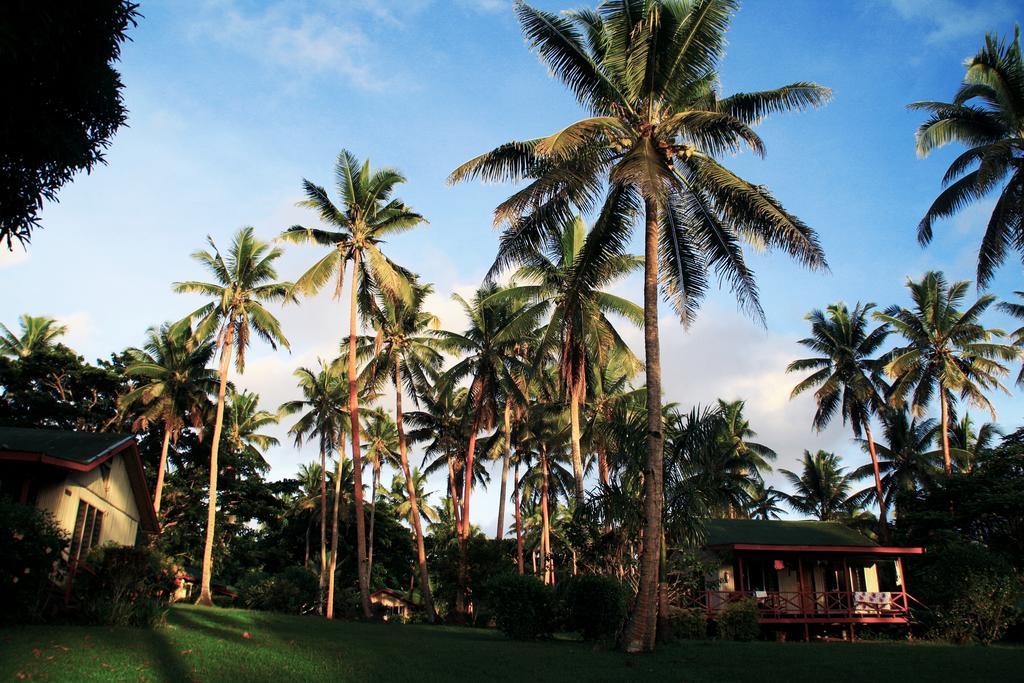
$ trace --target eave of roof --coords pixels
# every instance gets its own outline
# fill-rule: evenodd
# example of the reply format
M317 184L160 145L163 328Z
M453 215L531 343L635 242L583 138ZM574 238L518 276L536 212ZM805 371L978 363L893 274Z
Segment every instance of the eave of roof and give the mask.
M753 544L734 543L730 544L717 544L707 546L713 549L728 549L738 551L761 552L831 553L867 555L918 555L924 553L924 549L920 547L866 546L793 545Z

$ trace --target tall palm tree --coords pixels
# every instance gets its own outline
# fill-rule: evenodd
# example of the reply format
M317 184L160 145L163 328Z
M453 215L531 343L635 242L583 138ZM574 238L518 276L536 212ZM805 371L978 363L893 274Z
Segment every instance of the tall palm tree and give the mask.
M945 473L951 473L952 467L949 439L949 411L953 392L958 392L961 398L989 411L995 419L995 409L984 392L993 389L1007 390L998 379L1008 373L1008 368L1000 362L1019 359L1021 351L1018 347L997 342L1004 334L1001 330L983 327L979 319L995 299L990 295L982 296L966 310L960 310L970 285L966 280L948 284L942 272L925 273L920 282L907 281L914 305L913 309L891 306L884 314L876 312L876 318L888 324L906 340L905 345L893 350L884 371L895 380L892 387L893 400L898 406L912 392L911 407L920 416L937 392L940 406L940 428Z
M262 432L259 430L275 426L281 417L278 412L259 409L259 395L248 390L238 391L231 389L226 395L224 441L230 448L231 453L270 468L263 455L269 448L279 445L278 438Z
M429 497L434 493L427 490L428 480L426 474L418 468L412 468L410 472L411 486L413 493L411 497L409 493L409 483L401 472L395 473L389 493L389 499L395 507L396 514L407 518L412 526L415 526L413 515L418 513L421 525L425 522L429 524L436 523L438 519L438 510L429 503ZM415 507L411 504L413 499L417 500Z
M129 360L124 373L137 382L136 386L120 399L121 406L135 408L138 414L132 428L145 430L158 421L163 427L163 441L154 495L154 508L159 516L169 447L172 440L176 443L179 435L188 420L190 426L201 434L210 395L216 390L217 380L216 372L206 367L216 352L212 339L195 339L189 326L181 328L165 324L159 328L149 328L144 348L130 348L126 350Z
M1008 314L1015 319L1024 321L1024 303L1002 301L997 304L998 309ZM1010 333L1010 338L1014 344L1019 347L1024 347L1024 325ZM1023 364L1016 379L1016 384L1024 386L1024 366ZM1024 291L1015 291L1014 294L1019 300L1024 300Z
M280 406L280 412L284 415L302 414L289 431L297 448L301 448L304 441L315 438L318 442L320 458L320 591L318 611L323 614L328 589L327 530L327 455L343 448L347 420L346 397L347 383L337 365L318 358L319 367L316 371L302 366L293 372L304 398L286 402Z
M397 428L394 420L381 407L364 413L362 429L366 439L362 446L364 452L363 465L370 464L372 473L371 482L370 521L368 533L368 554L367 567L372 576L373 548L377 498L382 467L384 464L393 465L399 462L399 441Z
M279 322L265 307L264 303L284 300L289 297L290 283L277 281L274 263L281 255L281 251L255 238L252 227L244 227L236 233L226 257L221 254L212 239L207 237L212 251L200 250L191 255L212 273L215 282L190 281L175 283L172 288L179 293L201 294L212 300L188 316L181 324L194 323L196 337L203 340L215 335L217 350L220 354L218 398L212 439L207 524L199 604L212 605L210 586L212 571L212 553L215 529L217 496L218 456L224 417L225 395L232 356L239 374L244 373L245 355L253 334L267 342L276 350L278 344L290 348Z
M951 425L949 435L951 452L961 472L972 472L979 458L984 452L992 447L997 437L1003 436L1002 430L994 423L986 422L977 427L969 414L965 414L962 419Z
M305 536L305 552L303 566L308 569L310 565L311 541L310 535L317 516L311 512L319 508L325 511L325 500L326 489L323 483L324 477L323 473L324 469L321 464L314 462L300 464L296 478L298 485L298 490L291 502L291 506L287 514L294 516L301 516L308 517ZM321 533L321 547L325 546L325 536ZM321 515L321 528L326 523Z
M516 280L527 284L514 285L496 295L552 303L551 319L539 344L538 353L544 353L550 346L557 346L561 382L569 404L571 427L571 451L577 504L584 503L584 475L581 443L580 406L587 396L587 376L593 369L607 363L613 348L622 353L631 353L608 316L615 313L638 325L643 324L643 310L632 302L602 290L642 267L642 258L626 255L616 255L591 263L581 258L583 254L594 255L593 251L584 249L587 233L582 217L577 216L564 225L560 233L547 236L545 243L516 256L521 265L515 276Z
M613 349L606 363L593 369L588 384L589 402L588 419L584 428L584 437L590 449L596 454L599 478L602 485L606 487L611 483L611 469L608 455L622 449L617 448L614 437L616 409L622 405L637 401L644 393L644 388L636 389L630 385L630 380L640 370L640 365L631 352L624 352Z
M825 312L813 310L805 317L811 324L811 335L798 343L821 355L816 357L797 360L789 364L787 372L813 371L795 387L790 394L793 398L810 389L815 389L816 411L813 420L814 426L820 433L839 412L844 425L850 424L855 438L865 435L872 466L881 528L886 529L886 504L875 445L871 430L871 418L884 402L876 378L881 365L875 357L891 331L886 324L870 329L870 314L875 305L857 303L852 312L843 302L830 305Z
M961 142L969 148L952 162L942 180L944 188L918 225L918 240L923 246L932 241L934 222L953 215L1001 187L980 246L977 269L978 286L986 286L1011 248L1024 257L1024 168L1021 161L1024 144L1024 62L1021 51L1019 26L1015 26L1013 42L1002 40L994 34L986 34L984 47L966 63L966 74L952 102L915 102L909 108L927 112L932 116L917 129L916 146L918 155L924 157L936 149L952 142Z
M421 394L427 393L430 382L443 365L443 357L439 351L436 332L440 321L424 309L425 301L433 289L426 285L413 285L411 300L407 303L385 296L379 296L372 322L377 334L375 341L377 352L364 370L368 383L378 390L383 383L390 380L396 394L395 425L402 480L407 487L407 503L411 509L409 517L416 539L421 592L428 617L431 621L436 620L427 567L425 544L415 478L410 470L407 439L404 426L403 393L408 394L418 406Z
M59 324L55 319L44 316L32 316L28 314L22 314L19 318L21 334L16 334L4 325L0 323L0 355L24 358L30 355L38 349L53 345L56 339L67 334L67 325Z
M802 471L799 475L787 469L779 469L794 488L794 493L779 492L782 499L797 512L815 517L821 521L836 521L850 516L856 510L851 495L855 477L841 466L839 458L833 453L818 450L813 456L809 451L804 451L802 462Z
M749 518L766 521L779 519L783 509L778 505L782 500L779 492L772 487L765 487L763 482L755 482L751 495L749 513Z
M493 271L506 267L521 251L557 230L577 210L590 211L603 203L593 247L605 253L622 254L637 215L643 211L644 257L645 363L650 425L645 499L647 524L639 594L621 640L630 652L654 648L663 494L661 384L657 307L659 284L684 322L691 321L709 284L709 269L729 282L744 308L762 316L754 277L743 258L742 243L782 249L809 267L824 268L825 260L813 231L788 212L765 188L742 179L717 162L717 158L745 147L763 155L765 145L750 127L771 113L817 105L829 100L830 90L810 83L797 83L771 91L720 97L717 71L736 0L607 0L595 11L585 10L557 15L518 2L515 8L526 38L552 73L569 87L589 116L546 138L508 143L459 167L450 176L451 183L470 178L528 183L495 210L495 221L507 225Z
M936 464L941 458L941 451L932 449L939 429L935 419L918 419L905 410L888 407L879 412L882 424L885 443L875 444L886 508L892 508L898 515L900 494L915 491L920 487L929 485L938 469ZM873 466L867 465L854 470L853 477L859 479L871 476ZM861 441L862 447L867 450L867 441ZM871 495L877 499L877 490Z
M778 457L775 451L760 443L750 440L758 435L751 427L743 412L745 408L745 400L728 401L718 399L719 424L715 436L715 448L723 453L743 475L754 481L763 481L763 474L772 471L770 463Z
M548 307L547 301L521 306L512 301L495 297L500 289L494 285L486 285L477 291L471 302L456 294L452 298L459 303L469 321L467 329L460 333L443 330L437 332L443 349L460 356L459 360L446 371L439 381L438 391L447 392L465 380L469 381L465 421L469 427L463 473L475 473L478 432L493 428L499 411L501 395L515 396L525 403L515 376L527 373L527 364L521 353L524 341L535 337L541 318ZM461 526L460 576L465 578L466 572L465 542L469 539L471 496L475 477L464 474L459 519ZM456 599L457 612L466 586L461 582Z
M379 247L387 237L410 229L427 221L393 195L396 186L406 181L397 170L386 168L371 171L369 160L361 164L351 152L342 149L335 165L335 182L343 205L337 206L323 187L303 179L305 198L299 205L314 210L328 229L310 228L295 224L280 236L283 241L317 245L329 249L328 253L309 268L295 283L295 290L305 295L313 295L330 281L335 281L334 298L340 298L344 282L345 268L351 261L352 275L350 289L348 368L349 394L348 409L350 418L357 530L357 566L362 610L365 617L370 617L368 561L363 510L357 360L358 313L360 296L365 301L376 291L382 291L394 298L409 299L409 273L386 257ZM333 602L328 602L329 619L333 616Z

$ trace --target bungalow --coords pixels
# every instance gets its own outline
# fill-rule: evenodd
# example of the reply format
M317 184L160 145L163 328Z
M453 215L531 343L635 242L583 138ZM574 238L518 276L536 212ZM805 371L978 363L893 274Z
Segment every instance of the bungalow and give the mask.
M902 563L903 557L923 554L923 548L881 546L852 529L836 522L799 521L713 520L707 524L706 549L720 557L721 565L704 593L684 596L684 606L704 609L710 621L730 602L745 597L754 598L758 603L760 623L781 631L791 627L802 629L804 638L809 640L811 630L839 626L853 638L855 624L887 624L906 625L909 634L910 601L914 599L908 594Z
M370 601L373 607L383 615L383 619L387 620L391 617L397 617L403 619L409 617L413 609L417 609L416 605L408 600L400 593L390 589L384 588L374 591L370 596Z
M0 495L50 512L71 538L67 559L72 566L93 547L107 543L134 545L139 541L139 530L148 533L158 533L158 522L146 483L136 442L133 436L40 429L0 427Z

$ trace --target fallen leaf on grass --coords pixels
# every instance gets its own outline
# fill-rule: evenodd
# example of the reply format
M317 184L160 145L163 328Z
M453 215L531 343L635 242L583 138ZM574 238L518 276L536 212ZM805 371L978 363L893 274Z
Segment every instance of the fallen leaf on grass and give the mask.
M180 654L184 655L186 654L190 654L194 651L191 649L181 650Z
M17 679L20 680L24 680L28 678L28 675L23 672L20 671L15 674Z
M51 655L46 658L48 660L46 661L51 661L55 660L55 656Z
M54 645L54 647L63 651L66 652L70 650L71 649L67 647L62 645Z
M34 657L39 658L41 655L41 650L38 648L32 648L32 653Z
M247 639L251 639L251 634L247 631L246 631L242 633L242 638Z

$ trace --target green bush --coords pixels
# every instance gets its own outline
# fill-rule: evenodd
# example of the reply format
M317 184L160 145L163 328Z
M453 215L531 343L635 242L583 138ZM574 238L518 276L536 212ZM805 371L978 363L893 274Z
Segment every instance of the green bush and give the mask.
M150 627L162 623L170 604L177 580L171 563L156 551L145 547L127 547L109 544L92 550L77 571L73 585L73 591L80 618L87 623L114 626Z
M493 611L498 628L511 638L518 640L530 640L549 635L556 629L556 604L554 591L535 577L515 574L505 574L493 579L486 585L484 590L485 600Z
M1019 603L1023 595L1021 578L1008 561L983 546L975 544L957 544L930 552L924 559L923 566L915 571L911 585L915 595L929 609L916 614L925 626L929 637L960 643L974 641L990 643L1000 639L1009 627L1020 619Z
M29 506L11 502L0 497L0 592L3 607L0 611L0 623L22 623L42 620L52 592L50 577L60 561L62 551L67 543L66 535L57 525L51 515Z
M695 608L675 608L670 611L671 636L675 640L699 640L707 638L707 618L704 610Z
M569 630L579 631L585 640L594 640L614 637L625 620L628 608L626 593L621 583L614 578L590 575L574 577L563 583L564 606L566 617L566 625Z
M300 566L286 567L280 574L272 575L259 570L250 572L239 583L239 599L246 608L293 614L307 613L316 607L319 590L319 580L315 574Z
M760 634L760 627L758 621L758 606L756 600L752 598L744 598L731 602L722 609L718 616L718 634L722 640L749 641L757 639Z

